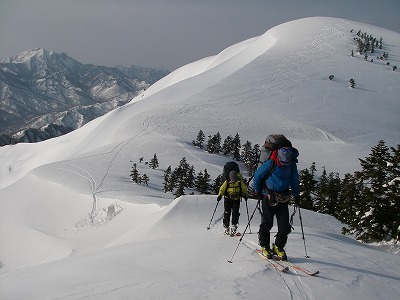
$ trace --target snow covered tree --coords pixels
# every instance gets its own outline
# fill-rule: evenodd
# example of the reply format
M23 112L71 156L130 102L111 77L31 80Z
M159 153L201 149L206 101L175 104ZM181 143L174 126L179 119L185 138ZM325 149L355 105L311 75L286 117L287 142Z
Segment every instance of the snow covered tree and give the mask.
M356 178L362 181L364 186L361 193L360 206L359 204L357 213L358 217L358 222L350 227L349 232L355 233L357 237L363 241L381 241L391 237L397 233L399 228L393 229L393 223L398 219L398 215L391 214L398 209L392 206L395 202L392 197L389 186L396 182L391 172L393 159L390 154L389 149L382 139L378 145L372 148L370 156L364 159L359 159L363 171L355 173Z
M391 200L390 206L391 206L389 219L392 220L391 225L388 220L389 226L389 233L394 240L400 241L400 179L400 145L397 145L397 148L391 147L392 155L389 161L388 170L389 176L388 174L387 197Z

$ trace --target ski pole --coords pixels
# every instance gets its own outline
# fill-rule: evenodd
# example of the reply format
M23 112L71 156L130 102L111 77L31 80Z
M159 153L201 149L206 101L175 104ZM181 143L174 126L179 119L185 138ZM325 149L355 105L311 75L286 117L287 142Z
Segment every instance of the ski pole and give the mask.
M256 206L246 227L241 236L239 241L233 254L230 260L227 261L230 263L232 263L232 260L237 251L240 244L245 234L247 229L250 225L250 223L259 205L260 201L260 199L259 198Z
M250 220L248 206L247 199L244 201L246 202L246 206L248 219L248 223L250 223ZM251 227L249 229L250 231L250 235L252 232L251 231Z
M305 253L305 257L308 258L310 257L308 256L307 252L305 238L303 227L302 219L301 215L300 206L298 207L299 213L300 222L302 233L302 238L304 243Z
M215 208L209 224L207 228L208 231L210 228L211 223L213 219L219 203L219 201L217 201L217 204Z

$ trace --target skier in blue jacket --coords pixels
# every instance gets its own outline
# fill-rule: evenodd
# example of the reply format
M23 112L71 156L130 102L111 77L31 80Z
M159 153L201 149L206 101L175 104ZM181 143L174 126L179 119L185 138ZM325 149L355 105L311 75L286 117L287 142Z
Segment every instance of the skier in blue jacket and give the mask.
M262 200L261 204L262 212L261 223L259 229L259 243L262 248L262 254L270 258L275 254L283 260L287 260L287 256L284 248L286 244L288 235L291 231L291 227L289 219L289 203L292 195L297 206L300 200L299 181L299 177L296 163L299 153L296 148L288 147L284 147L272 152L270 158L257 169L254 175L253 182L253 187L255 192ZM273 219L275 215L277 219L278 231L271 250L270 243L270 231L273 226Z

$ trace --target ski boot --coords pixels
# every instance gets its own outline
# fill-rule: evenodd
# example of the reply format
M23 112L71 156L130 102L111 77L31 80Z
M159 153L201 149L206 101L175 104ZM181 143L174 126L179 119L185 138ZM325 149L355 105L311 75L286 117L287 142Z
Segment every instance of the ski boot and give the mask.
M231 230L230 235L232 236L236 235L238 226L235 224L234 223L231 227Z
M273 245L273 254L277 256L279 259L287 261L285 260L287 260L287 256L285 251L284 249L279 247L274 244Z
M224 226L224 234L226 235L230 235L230 231L229 227Z
M266 247L262 247L262 255L269 259L273 258L273 253L272 249L268 246Z

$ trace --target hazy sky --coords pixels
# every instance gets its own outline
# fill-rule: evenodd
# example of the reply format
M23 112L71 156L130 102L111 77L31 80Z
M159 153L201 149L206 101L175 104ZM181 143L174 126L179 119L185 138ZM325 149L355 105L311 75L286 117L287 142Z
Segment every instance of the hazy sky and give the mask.
M216 54L227 47L236 43L265 33L268 29L285 22L310 16L328 16L349 19L383 27L400 33L400 0L220 0L0 0L0 58L11 57L23 51L38 48L42 48L59 52L64 52L82 63L110 66L121 65L127 66L134 65L168 69L173 70L188 63Z

